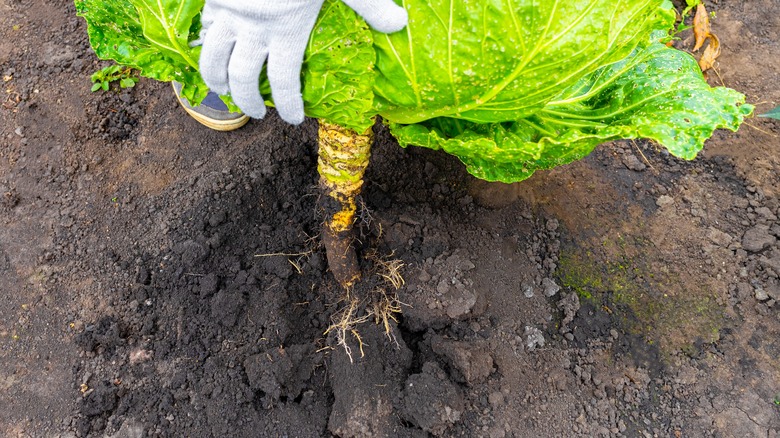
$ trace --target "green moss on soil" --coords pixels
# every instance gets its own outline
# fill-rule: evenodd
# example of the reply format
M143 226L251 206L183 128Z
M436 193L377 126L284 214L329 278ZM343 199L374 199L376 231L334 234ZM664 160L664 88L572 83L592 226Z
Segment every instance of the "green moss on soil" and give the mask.
M605 242L598 252L576 248L563 249L559 258L558 279L563 286L577 293L581 300L588 301L595 307L607 312L621 329L627 332L644 337L649 344L657 344L666 355L679 351L692 355L697 353L701 345L713 343L719 339L719 332L725 321L723 310L717 303L714 293L702 284L687 284L669 269L662 266L654 267L661 258L655 257L657 250L646 242L636 240L628 242L620 237L610 242Z

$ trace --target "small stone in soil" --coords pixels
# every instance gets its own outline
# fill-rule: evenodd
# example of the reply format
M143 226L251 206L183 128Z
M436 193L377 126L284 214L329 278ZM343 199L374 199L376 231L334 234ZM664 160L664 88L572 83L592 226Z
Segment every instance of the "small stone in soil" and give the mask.
M727 247L733 240L732 236L724 232L713 227L710 227L707 232L707 236L709 240L713 242L713 243L722 247Z
M662 195L657 198L656 202L657 206L662 208L674 204L674 199L670 196L666 195Z
M538 328L530 326L525 327L524 335L526 338L526 346L528 351L532 351L538 348L544 347L545 343L544 335Z
M762 257L759 259L759 263L766 268L771 269L776 275L780 275L780 253L770 258Z
M760 225L747 230L744 235L742 241L742 245L745 250L752 252L759 252L775 244L777 239L769 233L769 227Z
M561 288L555 282L555 281L549 278L542 279L542 286L544 289L544 295L547 297L553 297L559 292Z
M526 298L533 298L534 296L534 288L532 284L528 282L523 282L521 286L523 293Z
M626 168L630 170L637 171L643 171L648 167L643 163L633 154L628 153L623 156L622 161Z

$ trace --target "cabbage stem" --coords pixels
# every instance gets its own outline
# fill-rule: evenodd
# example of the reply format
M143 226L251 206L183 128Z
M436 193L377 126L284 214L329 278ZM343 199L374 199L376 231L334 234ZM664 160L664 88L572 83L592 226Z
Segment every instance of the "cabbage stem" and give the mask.
M319 134L319 148L318 171L320 175L320 186L325 195L320 200L326 216L322 234L322 240L325 246L329 268L338 282L345 288L349 288L360 279L360 269L355 250L352 244L354 237L352 231L356 216L356 197L360 194L363 184L363 176L368 165L373 134L371 127L362 134L340 126L320 121Z

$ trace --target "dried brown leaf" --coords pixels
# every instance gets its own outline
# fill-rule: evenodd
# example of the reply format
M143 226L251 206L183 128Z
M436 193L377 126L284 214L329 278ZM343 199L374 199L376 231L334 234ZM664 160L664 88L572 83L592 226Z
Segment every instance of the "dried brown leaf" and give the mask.
M709 39L709 43L705 49L703 54L699 61L699 65L702 71L706 71L714 67L715 60L719 57L721 53L721 49L718 37L714 34L710 34L708 38Z
M695 45L692 51L697 51L702 47L706 40L711 34L711 27L708 13L704 5L700 3L697 7L693 22L693 30L695 38Z

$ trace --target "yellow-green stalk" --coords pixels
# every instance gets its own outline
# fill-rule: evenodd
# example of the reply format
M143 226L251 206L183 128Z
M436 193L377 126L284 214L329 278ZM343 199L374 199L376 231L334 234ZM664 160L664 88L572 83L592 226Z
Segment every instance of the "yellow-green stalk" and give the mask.
M355 220L357 206L356 199L362 189L364 173L368 165L373 134L371 128L362 134L340 126L320 121L318 171L320 175L320 185L325 194L322 204L326 214L326 220L323 227L322 240L325 245L329 268L338 282L345 288L349 288L360 279L360 269L352 242L353 238L352 230Z

